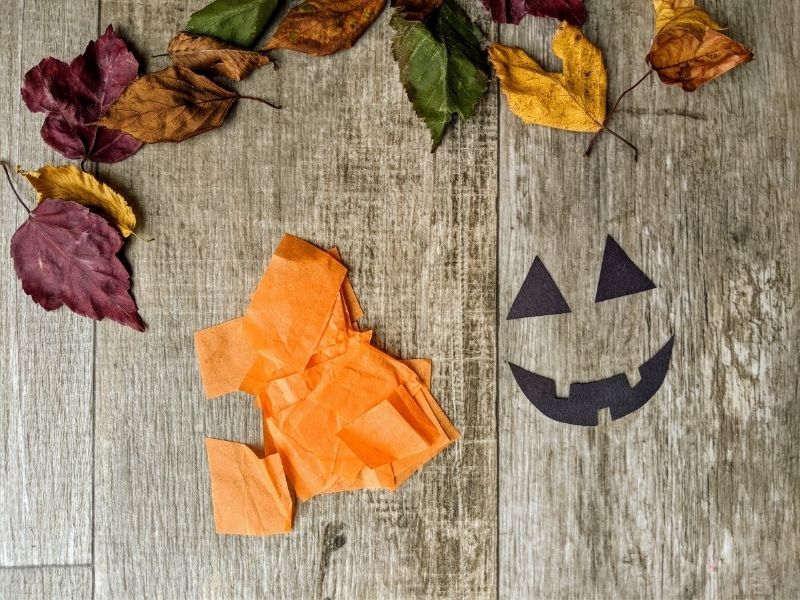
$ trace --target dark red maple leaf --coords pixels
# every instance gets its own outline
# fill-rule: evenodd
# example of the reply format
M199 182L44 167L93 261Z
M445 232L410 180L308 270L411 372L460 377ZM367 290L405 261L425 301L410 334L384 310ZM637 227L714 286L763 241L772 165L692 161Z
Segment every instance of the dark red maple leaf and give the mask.
M566 21L574 25L582 25L586 19L586 11L582 0L483 0L484 6L490 11L493 20L499 23L509 23L518 24L524 16L529 15L540 17L548 17Z
M143 144L128 134L94 125L138 74L138 62L110 24L105 33L95 41L90 42L83 54L77 57L69 64L51 57L43 60L25 74L21 92L24 102L31 111L48 113L40 132L46 143L68 158L92 160L96 162L116 162L134 154Z
M116 255L124 244L120 232L103 218L76 202L54 199L45 199L30 212L28 220L19 227L11 239L11 254L17 276L21 281L23 289L37 303L49 311L65 305L78 314L99 320L108 318L142 332L145 327L130 292L130 277L125 267Z

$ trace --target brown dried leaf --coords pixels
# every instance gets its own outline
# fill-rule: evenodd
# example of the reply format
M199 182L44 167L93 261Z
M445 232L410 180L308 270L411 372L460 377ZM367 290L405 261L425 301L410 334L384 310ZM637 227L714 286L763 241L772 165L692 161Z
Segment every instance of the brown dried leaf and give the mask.
M350 48L374 21L384 8L385 0L307 0L290 10L265 48L267 50L282 48L319 56L332 54L340 50Z
M753 60L753 53L743 45L718 32L723 29L704 11L695 5L694 0L653 0L656 17L656 33L647 60L658 74L662 82L681 86L686 91L692 91L741 64Z
M221 126L229 110L241 96L184 67L173 66L140 77L130 85L99 123L105 127L122 131L141 141L148 143L165 142L179 142Z
M174 65L184 67L198 73L203 73L207 75L225 77L232 80L239 81L245 78L254 70L272 62L264 51L250 51L208 36L199 36L181 32L174 36L167 49Z

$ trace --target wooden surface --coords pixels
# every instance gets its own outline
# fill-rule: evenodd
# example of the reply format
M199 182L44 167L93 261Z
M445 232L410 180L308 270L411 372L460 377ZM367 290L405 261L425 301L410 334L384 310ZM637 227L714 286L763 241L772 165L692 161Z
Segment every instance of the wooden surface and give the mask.
M144 335L61 311L47 315L23 295L6 252L0 254L0 467L0 598L797 598L800 594L800 416L798 412L798 267L800 263L798 43L799 6L775 0L754 3L707 0L705 7L756 52L757 60L692 95L651 81L631 95L613 125L643 150L637 165L626 147L605 135L591 159L582 157L586 136L521 125L493 87L472 122L454 125L435 155L401 88L390 52L389 10L352 50L324 59L277 51L280 70L262 69L238 88L285 105L281 112L243 101L223 128L178 146L156 145L97 173L134 199L143 230L157 241L131 240L127 250L137 300L150 329ZM283 231L340 248L381 346L400 356L432 356L435 394L464 436L396 493L342 493L301 504L291 535L265 539L216 536L213 530L203 438L208 435L260 444L259 419L243 395L203 401L191 341L193 331L239 314ZM11 0L0 23L0 158L29 167L60 160L37 135L43 116L28 114L17 93L23 73L45 55L69 59L112 22L144 58L160 52L200 2L149 0ZM563 393L570 382L636 370L673 332L677 335L672 367L662 390L637 414L590 430L557 424L537 413L514 385L507 359L555 379ZM646 0L592 0L585 34L605 50L612 98L642 74L651 32L651 8ZM604 237L610 233L659 286L655 291L597 305L593 301ZM542 257L574 311L567 315L507 323L504 316L535 255ZM521 46L551 69L558 66L548 49L555 22L527 19L519 26L493 27L477 1L467 6L492 39ZM0 223L5 244L24 217L3 185ZM150 70L166 64L149 58Z

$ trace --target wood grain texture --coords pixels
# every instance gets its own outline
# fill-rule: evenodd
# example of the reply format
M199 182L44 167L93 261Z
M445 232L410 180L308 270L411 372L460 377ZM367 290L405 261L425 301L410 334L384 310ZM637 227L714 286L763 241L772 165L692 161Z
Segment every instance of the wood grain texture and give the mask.
M90 566L44 566L42 567L8 568L0 568L0 598L12 600L84 600L92 596L92 570Z
M573 314L502 323L499 342L500 598L796 598L800 593L800 504L800 414L797 410L798 266L800 260L797 163L798 151L797 6L775 1L752 3L705 1L707 10L730 28L727 33L755 48L756 60L691 95L653 81L632 93L613 127L639 144L643 155L636 165L628 148L606 135L590 160L582 156L588 137L523 125L502 106L500 121L499 310L503 318L535 254L541 257L573 309ZM564 395L570 382L630 372L663 344L672 330L677 335L673 363L663 388L641 411L620 421L586 429L557 424L540 415L519 392L504 361L510 360L555 379ZM643 74L653 19L649 2L596 0L584 31L606 53L611 99ZM605 235L611 233L659 286L658 290L596 305L593 301ZM502 27L501 41L526 49L553 69L558 67L548 48L555 23L527 20L523 28Z
M752 3L705 0L709 12L756 52L756 60L691 95L652 81L630 95L613 126L643 150L637 165L624 145L605 135L589 160L582 156L588 136L522 125L492 88L474 121L454 126L435 155L429 155L429 136L404 96L390 52L389 9L353 49L325 59L275 51L280 70L261 69L237 89L284 104L280 112L243 100L222 128L180 145L152 145L122 164L100 167L98 174L134 201L142 230L157 241L131 240L127 249L137 301L151 329L143 336L111 323L95 324L65 311L47 315L20 291L7 252L0 253L0 431L0 598L582 598L800 598L800 417L798 413L798 265L800 261L798 46L799 6L774 0ZM433 391L464 436L394 494L375 492L322 496L300 506L292 534L272 539L221 537L214 534L203 438L207 435L261 444L260 420L244 395L203 401L191 340L193 331L240 314L284 230L341 250L380 345L399 357L430 356L434 362ZM38 137L42 116L27 113L17 91L24 71L46 55L69 58L112 22L144 58L162 51L201 0L15 0L0 23L0 123L0 157L32 168L59 158ZM588 430L560 425L539 415L514 385L507 359L555 378L563 395L571 382L634 370L673 333L677 334L673 365L662 390L638 414ZM605 51L612 98L642 74L653 24L649 1L592 0L585 33ZM593 301L605 235L611 233L659 287L650 292L596 305ZM504 317L531 262L539 254L574 311L567 315L506 323ZM559 67L548 48L556 22L529 18L496 32L477 1L465 3L491 38L522 47L552 70ZM23 217L2 185L1 231L7 241ZM166 66L164 59L151 59L149 70Z
M0 190L0 228L4 245L0 257L0 429L4 440L0 444L0 566L89 563L91 559L93 323L66 311L49 314L29 300L16 279L7 243L26 215L18 206L4 178ZM30 0L9 2L0 21L0 83L0 159L34 169L56 157L38 135L44 115L28 113L18 94L23 74L45 56L52 55L67 60L79 53L96 30L94 0L78 0L63 4L59 21L51 18L52 1ZM22 195L31 203L36 197L20 177L15 181Z
M428 134L405 98L391 54L387 12L353 49L325 59L275 51L280 70L261 69L238 88L283 104L281 112L242 100L223 128L179 145L153 145L121 164L102 168L99 174L130 192L142 210L143 230L157 239L149 244L134 239L127 254L134 271L134 292L150 329L144 336L118 328L97 329L96 519L96 591L98 597L231 598L270 597L299 598L490 598L495 596L496 501L494 487L494 405L496 104L488 99L473 122L455 126L438 153L430 155ZM434 394L465 436L395 493L350 493L317 498L299 507L291 535L266 539L217 536L214 532L203 438L207 435L261 444L260 421L244 395L210 402L203 400L191 339L194 331L240 314L284 230L323 245L337 244L352 269L352 279L382 346L400 356L431 356L434 362ZM159 53L200 3L103 0L100 23L113 22L144 56Z

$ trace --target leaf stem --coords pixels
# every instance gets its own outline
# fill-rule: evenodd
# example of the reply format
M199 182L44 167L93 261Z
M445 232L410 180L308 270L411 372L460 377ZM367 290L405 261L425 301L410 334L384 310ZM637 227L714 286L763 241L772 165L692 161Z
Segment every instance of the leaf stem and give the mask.
M607 131L627 145L633 150L635 154L634 159L635 162L638 162L639 154L639 150L637 146L616 132L610 128L603 126L605 127L599 131ZM588 156L588 149L585 155Z
M275 109L281 109L282 107L278 105L272 103L262 98L246 95L239 95L239 99L247 99L256 101L262 103L271 107Z
M154 237L149 238L145 238L141 236L134 231L131 230L130 233L131 235L144 242L149 243L155 241Z
M603 128L597 131L590 142L585 153L585 156L589 156L598 140L604 130L607 130L614 135L623 139L610 129L607 126L617 110L623 98L629 93L635 89L647 79L648 79L653 72L652 68L634 84L622 92L615 102L611 110L608 114L603 125ZM638 162L638 151L637 149L636 159ZM625 141L631 145L626 139Z
M18 193L13 184L7 164L3 161L0 161L6 176L6 178L12 191L20 205L25 209L28 214L31 214L31 209L27 206Z

